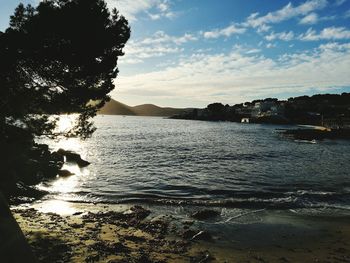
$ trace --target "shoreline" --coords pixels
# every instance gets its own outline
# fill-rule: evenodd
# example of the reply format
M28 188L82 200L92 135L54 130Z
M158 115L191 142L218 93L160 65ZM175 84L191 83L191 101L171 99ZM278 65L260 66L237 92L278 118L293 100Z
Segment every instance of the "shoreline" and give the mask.
M323 129L317 128L313 127L315 128L288 129L282 130L282 134L288 138L289 137L300 140L309 140L307 141L317 140L321 141L326 139L331 140L349 140L350 138L350 129Z
M61 257L66 262L249 262L350 262L350 215L341 216L296 214L290 211L282 211L262 210L255 213L247 213L228 221L222 221L221 214L199 219L192 218L187 210L177 207L169 207L165 209L153 206L92 204L84 203L72 203L60 201L71 206L69 213L58 214L40 209L40 203L36 206L23 208L13 207L12 211L34 252L42 262L55 262L55 257Z

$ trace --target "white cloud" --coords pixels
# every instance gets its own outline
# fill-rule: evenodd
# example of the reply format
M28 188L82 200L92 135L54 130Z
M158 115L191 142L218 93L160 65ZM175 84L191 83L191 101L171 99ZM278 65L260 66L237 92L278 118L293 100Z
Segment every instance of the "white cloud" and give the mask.
M195 41L199 39L195 36L195 35L187 33L181 36L171 36L167 34L163 31L158 31L151 36L151 37L143 39L144 40L139 41L140 46L141 45L145 44L146 45L154 44L167 43L172 43L178 45L180 45L191 41Z
M333 20L337 18L337 16L326 16L320 17L315 13L310 13L310 14L302 18L299 22L299 24L305 25L309 25L316 24L321 21L326 21Z
M121 60L122 63L134 64L138 63L142 63L144 59L159 57L164 56L168 54L180 53L184 50L183 49L179 47L167 45L158 45L160 44L150 46L140 45L139 43L131 42L126 46L125 51L126 55Z
M172 19L176 17L176 14L170 10L170 2L167 0L163 0L156 5L157 10L158 8L158 13L148 13L149 17L153 20L158 20L164 17L169 18L167 19Z
M328 50L344 51L348 51L346 50L350 49L350 43L342 44L340 44L336 42L329 42L331 43L321 44L319 48L319 49L323 51Z
M159 14L154 14L148 13L149 17L153 20L159 20L162 16Z
M171 36L162 31L158 31L151 36L142 40L136 41L132 40L128 42L124 50L126 55L121 60L121 64L136 64L143 63L145 59L160 57L165 56L171 54L182 53L184 49L180 46L191 41L196 41L197 37L191 34L187 33L181 36Z
M266 48L271 49L271 48L275 48L276 46L276 44L274 43L267 43L266 46Z
M236 53L247 54L253 54L260 53L261 51L261 49L253 48L251 46L245 45L235 44L234 46L233 44L232 50L236 52Z
M329 27L324 29L319 33L318 33L314 30L311 28L308 29L306 33L300 35L299 38L300 40L307 41L329 40L339 40L350 39L350 30L349 30L344 27Z
M271 26L268 26L265 24L261 25L260 25L257 30L258 33L263 33L269 31L271 28Z
M121 14L125 16L128 20L133 21L137 20L136 17L137 14L146 11L150 9L156 5L158 1L156 0L132 0L134 1L126 0L106 0L107 4L109 8L117 8L120 12Z
M162 12L166 12L170 9L169 2L170 1L164 1L162 2L157 5L158 9Z
M249 16L244 24L258 29L268 24L272 24L281 22L292 18L300 16L304 16L308 14L313 11L322 9L326 7L328 3L327 0L309 0L299 5L294 7L292 3L288 4L281 9L277 11L268 13L264 16L259 16L259 14L255 13Z
M137 64L145 62L141 59L139 58L122 58L122 63L125 64Z
M261 49L249 49L251 50L247 50L246 53L247 54L254 54L262 52L261 51Z
M236 25L231 25L227 27L222 29L217 29L210 31L204 32L203 35L206 38L213 38L226 37L230 37L231 35L238 34L242 34L246 32L246 29L241 27L237 27Z
M157 46L155 47L142 47L141 49L135 48L133 50L129 50L129 54L131 55L135 55L141 59L164 56L164 55L174 53L178 53L182 51L183 51L183 49L176 47Z
M108 7L112 8L116 7L120 12L123 15L130 21L137 21L137 15L144 12L153 20L156 20L164 17L169 18L173 18L176 16L175 13L170 10L170 1L166 0L135 0L129 1L131 0L106 0ZM156 9L158 11L153 11L153 13L148 12L152 9Z
M117 95L121 98L135 99L141 91L143 98L147 97L149 100L163 104L165 100L169 106L177 106L176 102L187 100L187 106L205 106L214 101L218 101L231 104L248 100L253 96L257 98L263 98L287 92L304 93L311 89L315 89L329 91L334 87L350 86L350 44L329 43L310 51L292 54L286 54L275 60L267 58L259 54L250 55L234 50L229 53L207 54L196 54L181 60L177 65L151 72L127 77L122 75L117 81L118 86Z
M273 32L268 35L265 36L265 39L268 41L272 41L277 39L280 40L286 41L290 41L294 39L294 33L291 31L287 32L285 32L275 33Z
M309 25L314 24L316 24L317 23L319 19L317 14L313 12L314 13L311 13L302 18L299 22L299 24Z

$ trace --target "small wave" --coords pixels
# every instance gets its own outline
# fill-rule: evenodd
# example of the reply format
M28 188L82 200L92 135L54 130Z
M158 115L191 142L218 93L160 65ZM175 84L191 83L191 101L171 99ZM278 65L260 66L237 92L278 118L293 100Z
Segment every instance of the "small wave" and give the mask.
M295 139L294 142L303 143L316 144L317 142L315 139L311 140L307 140Z
M107 198L102 195L94 195L90 194L84 195L79 195L76 194L72 195L59 196L53 197L72 202L93 203L116 204L141 204L154 205L177 206L196 206L226 208L249 209L255 209L280 210L301 209L305 208L314 209L330 208L339 209L350 209L349 198L333 198L333 201L325 199L321 200L317 200L313 198L310 198L291 196L279 198L271 198L267 199L259 198L251 198L243 199L235 198L215 200L205 199L200 200L191 198L184 199L180 198L162 198L158 196L127 196L116 196Z
M270 191L243 191L221 190L209 190L199 189L195 187L185 187L185 192L180 185L173 187L165 187L161 190L157 190L147 189L136 192L122 193L111 191L104 191L97 193L93 193L85 191L67 193L51 192L50 197L67 201L93 203L103 203L116 204L137 203L154 204L174 206L199 206L256 209L296 209L303 208L342 207L350 206L350 193L347 189L336 191L317 191L305 189L301 189L294 191Z

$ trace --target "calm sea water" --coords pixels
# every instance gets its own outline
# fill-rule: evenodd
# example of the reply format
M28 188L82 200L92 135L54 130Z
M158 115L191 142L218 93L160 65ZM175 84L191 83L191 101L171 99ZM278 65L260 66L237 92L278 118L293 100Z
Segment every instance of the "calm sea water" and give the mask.
M84 141L73 139L49 143L52 149L64 148L76 151L93 164L83 170L69 163L64 168L73 171L76 175L41 184L40 188L49 190L53 198L72 201L119 203L139 202L160 204L207 205L215 207L286 209L295 208L331 208L350 209L350 141L327 141L312 143L283 138L276 130L282 126L179 120L145 117L99 116L95 120L98 129L91 139Z

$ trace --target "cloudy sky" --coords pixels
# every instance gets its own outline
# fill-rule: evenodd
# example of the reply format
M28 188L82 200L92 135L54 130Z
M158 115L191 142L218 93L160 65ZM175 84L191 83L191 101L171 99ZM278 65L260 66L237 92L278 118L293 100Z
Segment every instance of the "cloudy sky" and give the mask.
M286 98L305 94L350 92L350 0L305 0L299 1L269 0L107 0L109 7L116 7L129 20L132 30L132 36L125 50L126 54L119 62L120 75L116 80L116 90L112 92L112 97L129 105L152 103L163 106L184 107L192 106L203 107L212 102L221 102L231 104L268 97ZM0 30L6 29L8 18L19 1L11 0L0 0ZM36 0L27 0L23 3L35 4Z

